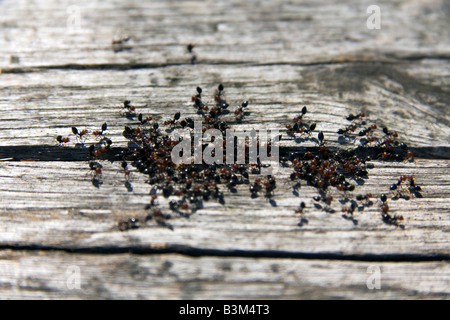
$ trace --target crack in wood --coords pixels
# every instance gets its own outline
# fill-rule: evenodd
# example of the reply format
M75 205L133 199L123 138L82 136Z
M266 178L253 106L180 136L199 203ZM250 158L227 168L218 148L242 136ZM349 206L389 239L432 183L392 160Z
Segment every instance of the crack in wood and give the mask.
M195 63L199 65L245 65L253 67L270 66L282 66L286 65L297 66L339 65L344 64L397 64L402 61L407 62L425 60L450 60L450 55L446 54L429 54L415 53L404 55L385 53L386 60L378 59L374 60L366 59L330 60L303 62L294 62L296 61L258 63L250 61L243 61L203 60ZM81 64L73 63L58 65L47 65L23 67L16 67L2 68L1 73L29 73L50 70L122 70L147 69L164 68L174 66L189 66L193 63L186 61L180 59L180 61L157 63L111 63Z
M7 161L85 161L89 160L89 151L87 147L79 145L75 147L65 147L45 145L27 145L22 146L0 146L0 160ZM450 147L444 146L438 146L434 147L411 147L409 148L414 154L416 158L436 160L446 160L450 159ZM286 147L280 146L280 156L286 156L290 153L302 153L310 151L316 151L318 147ZM101 160L116 161L122 160L120 154L129 148L123 147L115 147L110 149L108 153L105 154ZM374 153L375 148L364 148L364 152L370 153ZM329 149L334 150L331 146Z
M440 253L431 253L427 254L413 253L400 253L378 254L374 253L360 254L350 254L334 252L298 252L278 250L252 250L220 249L200 248L177 244L169 245L147 246L125 246L75 247L54 246L37 244L22 245L20 244L0 244L0 250L27 251L62 251L77 254L120 254L127 253L141 255L170 254L179 254L194 257L232 257L255 258L291 259L314 260L335 260L375 262L419 262L442 261L450 261L450 254Z

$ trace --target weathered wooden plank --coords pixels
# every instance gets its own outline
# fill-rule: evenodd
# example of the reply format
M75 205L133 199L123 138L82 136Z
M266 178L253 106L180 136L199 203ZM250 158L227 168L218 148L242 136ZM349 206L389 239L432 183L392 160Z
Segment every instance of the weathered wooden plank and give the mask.
M48 66L73 64L83 66L117 63L148 63L152 64L189 63L191 57L186 52L186 45L191 42L197 45L195 49L200 63L238 63L242 62L265 63L314 63L326 61L370 60L389 60L397 58L449 57L448 41L449 37L448 4L444 1L420 1L379 1L381 13L381 29L369 30L367 25L369 1L342 1L335 3L324 1L305 2L301 1L280 2L230 1L219 3L212 1L155 1L143 3L139 1L78 2L74 5L71 1L24 2L4 1L1 7L2 13L0 22L4 31L0 41L1 65L10 68L10 55L18 56L21 66ZM129 35L132 39L124 45L130 50L115 51L110 42Z
M178 299L354 299L448 299L450 294L450 265L446 262L401 263L361 262L317 260L235 258L223 258L211 257L193 258L177 255L156 255L146 256L129 254L109 255L81 254L77 255L61 252L34 252L1 250L0 255L0 297L6 299Z
M436 78L421 79L417 74L416 64L394 68L386 65L356 64L334 66L306 67L290 66L254 67L234 66L195 67L171 67L154 70L104 71L51 71L33 74L4 74L0 76L0 91L5 98L0 103L5 112L0 115L0 145L56 144L55 137L59 134L69 134L71 125L97 130L104 120L110 125L108 133L116 143L126 141L121 135L124 126L133 122L124 117L121 108L122 100L129 99L136 105L139 113L150 114L160 121L180 110L184 116L196 116L190 99L197 85L204 87L206 96L212 96L217 84L223 81L232 110L244 100L250 100L249 114L245 122L249 126L285 130L285 126L298 112L303 105L307 105L310 111L305 118L308 122L317 122L317 130L324 130L330 144L338 147L336 130L349 125L345 117L350 113L365 111L371 121L398 131L403 141L414 147L447 147L450 131L447 113L449 93L443 87L450 72L450 64L444 61L440 67L448 72L440 76L441 86L434 85ZM440 149L433 154L449 157L448 151ZM285 145L296 145L284 135ZM314 142L306 140L301 145L312 146ZM153 78L160 79L157 84L151 84ZM176 77L176 87L169 82ZM408 67L414 70L410 75ZM423 67L431 63L423 62ZM373 73L366 75L366 71ZM228 119L234 118L231 114Z
M168 221L175 230L161 227L153 220L146 223L142 222L141 228L124 232L118 231L117 222L121 219L135 217L143 221L148 213L144 208L150 201L149 192L151 188L136 172L132 176L130 192L117 164L105 164L102 180L103 184L98 188L92 184L88 167L85 162L3 162L0 173L4 183L0 188L2 207L0 241L3 246L24 246L34 244L59 248L136 247L152 248L160 246L172 248L179 245L204 249L256 251L254 250L285 251L295 254L304 252L366 255L417 254L425 256L448 254L449 209L449 161L417 161L413 164L407 163L393 164L376 162L363 186L359 186L355 194L373 193L374 205L354 213L354 221L343 219L340 210L345 204L341 203L349 193L331 191L334 200L329 208L325 206L321 209L312 197L318 194L315 188L303 184L297 194L293 193L288 170L281 171L278 175L278 186L271 203L262 196L252 200L247 185L238 185L236 194L226 191L224 206L214 202L205 202L203 209L194 211L188 219L168 210L168 200L160 196L158 201L162 210L174 216ZM412 174L423 190L422 197L407 201L403 199L389 201L390 213L405 216L404 229L384 224L381 219L379 194L389 192L389 186L403 174ZM307 206L303 216L309 222L299 226L300 216L293 211L304 200ZM328 212L331 207L336 213Z

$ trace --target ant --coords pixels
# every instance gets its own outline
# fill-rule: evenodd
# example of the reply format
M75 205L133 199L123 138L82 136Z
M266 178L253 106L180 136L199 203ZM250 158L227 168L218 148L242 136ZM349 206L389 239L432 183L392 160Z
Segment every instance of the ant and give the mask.
M385 194L380 195L381 202L382 200L381 211L382 221L388 224L393 224L399 226L398 222L404 220L403 216L399 215L400 216L395 215L393 216L388 213L390 209L387 203L387 198Z
M222 101L223 99L222 100L222 96L224 93L224 88L223 84L219 84L218 89L216 91L214 98L215 101Z
M96 162L89 162L90 171L91 170L92 170L96 176L101 174L102 172L102 165L100 163Z
M381 207L382 214L381 212L382 217L382 221L387 224L392 224L398 226L399 226L399 221L403 221L404 219L405 218L401 215L392 215L388 213L389 211L389 206L385 202Z
M365 113L361 112L360 113L356 115L350 114L348 115L346 119L349 121L352 121L356 119L360 119L365 117Z
M117 40L112 40L112 45L120 45L124 43L124 42L128 42L131 38L132 37L128 36L121 39Z
M391 132L387 127L383 127L383 133L386 133L384 134L389 135L394 137L398 137L398 133L394 131Z
M415 181L413 176L410 176L408 177L409 181L409 191L412 192L417 192L422 191L422 188L419 186L415 184Z
M235 113L235 115L239 118L237 119L241 120L244 114L244 113L243 109L247 107L248 105L248 101L244 101L239 108L236 109L234 113Z
M68 143L70 141L69 137L63 137L60 135L59 134L56 138L57 141L60 145Z
M357 207L357 203L356 202L352 200L350 203L350 207L343 207L341 210L342 213L344 213L343 217L349 220L349 216L345 215L345 213L349 214L350 216L351 217L353 217L353 214ZM351 219L353 218L350 218Z
M307 113L307 108L308 107L304 106L301 111L301 113L297 116L293 118L293 122L297 123L302 121L302 117Z
M422 188L416 184L413 176L407 176L401 175L397 182L391 185L390 190L392 191L398 190L397 193L397 196L401 195L401 191L399 190L398 189L402 186L404 182L409 181L409 185L404 187L404 189L406 189L409 194L420 195L419 191L422 191ZM401 196L407 200L410 199L408 195Z
M132 104L131 106L131 101L127 100L126 99L123 103L123 109L127 109L127 112L129 113L133 113L135 112L135 108Z
M316 126L316 123L312 123L309 127L308 129L299 129L303 131L299 133L303 133L310 134L315 130Z
M104 131L108 130L107 129L107 123L105 123L107 122L103 123L101 127L101 131L93 131L92 134L97 137L101 136L102 134L103 136Z
M201 99L202 89L201 87L198 87L196 88L197 94L192 96L192 102L196 102L195 101L197 98L200 99Z
M258 192L261 191L262 188L260 184L262 179L256 178L254 182L250 187L249 189L252 195L252 197L256 197Z
M295 213L299 214L303 213L303 209L304 210L306 206L304 202L301 202L298 208L296 210L295 208Z
M357 195L356 198L357 201L361 201L365 200L370 201L370 199L372 196L372 194L370 193L368 193L364 195Z
M187 46L187 49L188 53L193 53L193 49L195 48L195 45L191 43L190 42Z
M270 175L267 178L267 179L268 180L263 183L266 189L266 194L269 195L276 189L276 182L274 178Z
M164 123L164 125L172 125L176 123L180 118L180 112L176 112L178 113L174 113L176 114L174 115L173 120L166 120Z
M128 50L132 48L130 47L126 47L125 44L127 42L132 38L128 36L117 40L112 40L111 44L114 52L119 52L123 50Z
M357 207L357 206L356 202L352 200L349 208L345 207L344 206L341 210L342 214L343 212L342 216L344 219L352 221L354 225L358 225L358 221L354 218L354 215L353 215Z
M118 225L119 230L122 231L126 231L126 230L139 228L139 220L136 218L130 218L126 220L119 220Z
M197 60L197 56L194 54L193 50L195 46L194 44L189 43L187 46L187 50L189 54L192 54L191 60L191 64L194 65Z
M77 136L77 140L78 138L81 142L85 141L83 139L83 135L84 136L88 134L88 130L84 129L83 130L79 130L75 127L72 127L71 129L73 134ZM86 139L85 137L84 139Z
M202 101L200 97L195 97L194 102L194 106L197 107L197 113L203 113L203 112L208 110L208 108Z
M145 119L141 113L138 116L138 120L142 125L148 123L152 120L152 117L151 116L147 116Z
M288 124L286 126L288 134L292 135L295 133L307 134L309 135L314 131L316 127L316 123L312 123L309 127L304 127L300 128L298 123L294 123L294 125Z
M343 135L349 135L350 133L355 131L356 129L356 128L353 124L349 126L344 128L345 129L339 129L337 132L338 134Z
M324 135L323 131L320 131L318 134L319 145L319 149L323 156L326 158L328 157L328 155L324 140Z
M128 163L126 161L122 161L121 166L123 169L125 178L126 178L128 181L131 173L131 172L128 168Z
M370 125L372 126L367 127L367 128L360 131L358 135L360 136L364 136L369 135L367 134L376 129L377 129L377 125L375 124Z
M362 195L361 194L356 196L356 200L359 201L364 201L366 202L362 203L362 211L365 207L369 207L373 205L373 203L370 199L372 198L372 194L370 193L366 193L368 194Z
M391 185L390 190L393 191L397 190L407 178L406 176L402 175L398 180L397 182Z
M318 202L321 201L327 204L328 205L330 205L334 198L332 196L328 196L322 195L324 196L314 196L313 199L314 200Z

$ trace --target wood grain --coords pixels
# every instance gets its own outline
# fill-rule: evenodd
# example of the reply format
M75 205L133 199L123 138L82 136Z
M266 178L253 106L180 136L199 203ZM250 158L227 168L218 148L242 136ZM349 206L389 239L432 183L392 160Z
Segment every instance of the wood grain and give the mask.
M0 294L2 298L17 299L186 299L204 300L217 299L397 299L406 297L410 299L427 299L448 298L448 287L450 280L449 262L393 263L282 259L256 258L208 257L193 258L175 254L161 255L135 255L126 253L110 255L82 254L74 254L59 252L31 252L3 250L0 253ZM379 281L372 280L376 271ZM380 287L373 287L378 283Z

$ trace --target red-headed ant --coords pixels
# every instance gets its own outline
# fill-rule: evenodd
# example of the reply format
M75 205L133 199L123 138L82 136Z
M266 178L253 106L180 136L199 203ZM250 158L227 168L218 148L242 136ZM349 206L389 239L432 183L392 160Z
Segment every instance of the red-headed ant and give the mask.
M106 132L107 128L107 124L106 122L102 124L101 129L100 131L93 131L92 134L97 137L101 136L101 134L102 136L105 130Z
M72 127L71 129L73 134L77 136L77 140L78 139L83 143L86 138L86 136L84 139L82 138L88 134L88 130L84 129L83 130L79 130L75 127Z
M164 121L164 125L172 125L176 123L180 118L180 112L179 112L175 113L175 114L173 118L173 120L168 120Z
M135 113L135 106L131 105L131 101L127 100L126 99L123 103L123 109L126 109L126 112L129 113Z
M56 138L57 141L60 145L68 143L71 140L67 137L64 137L60 135L59 134Z

